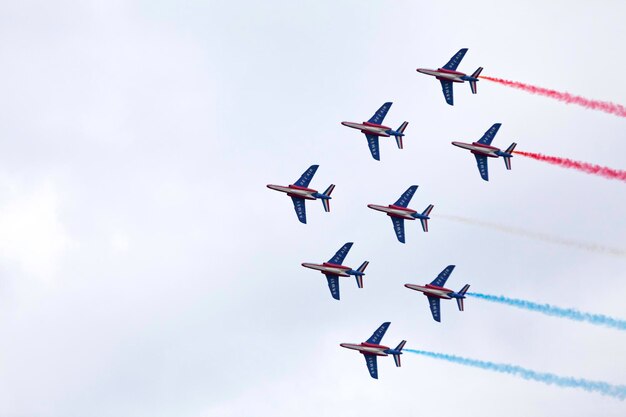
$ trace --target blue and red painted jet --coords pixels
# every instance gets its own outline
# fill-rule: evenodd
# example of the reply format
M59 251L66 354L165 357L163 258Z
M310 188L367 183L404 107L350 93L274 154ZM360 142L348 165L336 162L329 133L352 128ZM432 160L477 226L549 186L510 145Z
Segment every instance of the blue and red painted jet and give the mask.
M418 187L417 185L411 185L393 205L383 206L372 204L368 204L369 208L386 213L391 218L397 238L401 243L405 243L405 237L404 220L411 220L420 219L424 232L428 232L428 220L430 219L429 215L434 206L431 204L421 213L407 207L410 201Z
M446 101L449 105L453 105L453 83L463 83L468 80L473 94L477 93L477 83L479 80L479 75L484 68L480 67L470 76L456 70L468 49L464 48L458 51L450 60L446 65L436 70L420 68L416 69L416 71L427 75L435 76L441 83L443 93Z
M311 165L295 183L288 186L284 186L268 184L267 187L273 190L285 193L292 198L295 211L300 222L306 224L306 217L305 200L312 200L321 199L323 205L326 212L330 212L330 204L331 194L335 187L333 183L322 193L320 193L316 190L307 188L315 173L319 166L320 165Z
M396 140L399 149L403 149L403 140L404 132L409 122L404 121L396 131L386 126L381 125L388 111L392 104L392 102L385 102L378 110L367 122L360 123L348 122L342 122L341 124L348 127L360 130L366 137L368 141L368 145L373 158L376 160L380 160L379 146L379 137L385 137L394 136Z
M395 349L392 349L386 346L380 345L381 340L386 332L391 322L385 322L379 327L367 341L359 344L345 343L341 343L340 346L349 349L355 350L364 355L366 361L366 365L372 378L378 379L377 358L379 356L384 356L393 355L396 366L400 368L401 364L400 355L402 354L402 350L406 343L403 339Z
M326 276L331 294L334 299L339 300L340 298L339 283L338 278L341 277L355 276L358 288L363 288L363 280L364 272L369 263L368 261L363 262L359 268L355 270L347 266L342 265L343 261L352 247L353 242L348 242L340 249L336 253L329 261L322 264L306 263L302 263L302 266L319 271Z
M449 265L429 284L424 286L413 284L405 284L405 287L414 290L422 292L428 299L433 319L438 322L441 322L440 311L440 299L456 299L459 311L464 311L464 303L465 295L470 286L469 284L466 284L458 293L444 287L447 280L454 269L456 265Z
M513 151L516 147L516 143L512 143L505 151L503 151L496 147L491 146L491 143L501 126L501 123L496 123L489 129L488 129L479 141L471 143L456 142L452 142L453 145L465 149L470 150L476 159L479 172L483 180L488 181L488 162L487 158L494 158L503 157L507 170L511 170L511 159L513 156Z

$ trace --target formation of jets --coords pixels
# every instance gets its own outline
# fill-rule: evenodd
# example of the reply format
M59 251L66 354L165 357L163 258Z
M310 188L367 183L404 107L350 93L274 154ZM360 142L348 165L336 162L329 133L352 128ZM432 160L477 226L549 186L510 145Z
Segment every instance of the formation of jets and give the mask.
M319 166L311 165L296 182L287 186L268 184L267 188L285 193L292 199L295 211L299 221L306 224L306 200L321 200L325 211L329 213L331 196L336 185L332 184L322 193L308 187ZM326 263L302 263L303 267L319 271L325 275L332 298L340 301L339 278L354 276L358 287L363 289L363 278L369 262L365 260L356 270L342 264L354 243L348 241ZM342 125L359 130L365 135L371 155L375 160L380 161L379 138L393 136L399 149L403 149L403 140L408 123L405 121L395 130L382 124L393 103L386 101L366 123L342 122ZM433 207L430 203L422 213L407 207L419 186L411 185L394 204L385 205L368 204L368 208L385 213L391 219L398 242L405 243L405 232L404 221L419 219L424 232L428 232L428 222ZM459 310L463 312L466 293L470 286L466 285L457 292L444 287L456 265L449 265L430 283L425 285L405 284L405 287L422 293L427 297L432 317L437 322L441 322L440 300L455 299ZM511 160L516 143L511 144L505 151L490 145L502 124L496 122L477 142L467 143L454 141L452 145L468 150L475 156L480 175L483 180L488 181L488 158L503 158L507 170L511 170ZM397 367L401 366L400 357L406 342L404 339L394 350L380 343L391 322L384 322L368 340L359 344L349 343L340 343L341 347L357 351L363 355L371 377L377 379L378 375L377 357L392 355ZM440 81L445 100L449 105L453 105L453 83L469 82L472 93L476 94L482 66L469 76L456 70L468 49L464 48L459 50L446 65L436 70L417 68L418 72L436 77Z

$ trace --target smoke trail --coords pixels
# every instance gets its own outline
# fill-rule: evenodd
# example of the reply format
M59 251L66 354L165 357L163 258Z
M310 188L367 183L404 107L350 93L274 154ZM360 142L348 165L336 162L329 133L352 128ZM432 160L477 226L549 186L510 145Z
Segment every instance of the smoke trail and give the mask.
M537 232L511 227L489 222L457 216L440 214L438 218L446 219L463 223L486 227L495 230L510 234L528 238L549 243L567 246L591 252L601 253L621 257L626 257L626 250L622 249L609 247L596 244L583 242L572 240Z
M523 83L485 76L480 76L480 78L488 80L535 94L546 96L563 102L576 104L589 109L598 110L622 117L626 117L626 108L621 105L609 102L589 99L580 96L576 96L569 93L538 87Z
M544 155L537 153L518 151L513 151L513 153L528 157L533 159L568 168L572 168L584 172L601 176L610 179L615 179L623 181L626 181L626 171L609 168L584 162L576 161L565 158Z
M622 400L626 399L626 385L613 385L605 382L597 381L592 381L580 378L566 377L559 376L551 373L541 373L514 365L496 363L466 358L458 356L426 351L409 349L404 348L404 351L447 361L455 363L512 375L520 377L524 379L538 381L550 385L555 385L560 387L575 388L579 388L591 392L595 392Z
M555 307L549 304L543 304L535 303L530 301L486 294L476 293L467 293L467 295L493 302L500 303L528 310L539 312L547 315L570 319L570 320L586 322L593 324L606 326L622 330L626 330L626 321L599 314L594 314L582 312L575 309Z

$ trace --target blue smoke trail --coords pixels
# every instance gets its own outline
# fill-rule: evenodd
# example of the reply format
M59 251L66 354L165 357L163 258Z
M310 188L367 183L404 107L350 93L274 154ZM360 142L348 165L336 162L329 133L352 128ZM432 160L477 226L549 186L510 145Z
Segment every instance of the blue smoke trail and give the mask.
M626 330L626 321L599 314L594 314L581 312L575 309L555 307L549 304L540 304L524 300L478 293L467 293L467 295L494 302L505 304L516 307L542 313L547 315L565 318L572 320L586 322L593 324L606 326L622 330Z
M626 399L626 385L613 385L605 382L597 381L591 381L584 379L569 377L564 377L549 373L544 373L538 372L513 365L496 363L466 358L458 356L426 351L409 349L404 348L404 351L447 361L455 363L512 375L518 376L524 379L538 381L547 384L570 388L580 388L586 391L595 392L622 400Z

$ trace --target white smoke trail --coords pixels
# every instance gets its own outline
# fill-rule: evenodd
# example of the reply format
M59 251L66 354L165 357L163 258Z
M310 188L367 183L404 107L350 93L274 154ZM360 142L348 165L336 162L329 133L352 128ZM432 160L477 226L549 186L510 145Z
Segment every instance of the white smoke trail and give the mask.
M571 247L587 251L606 254L621 257L626 257L626 250L618 248L609 247L598 244L583 242L564 238L539 232L531 231L524 229L512 227L490 222L468 218L460 216L439 214L438 218L450 220L472 225L480 226L510 234L559 245Z

